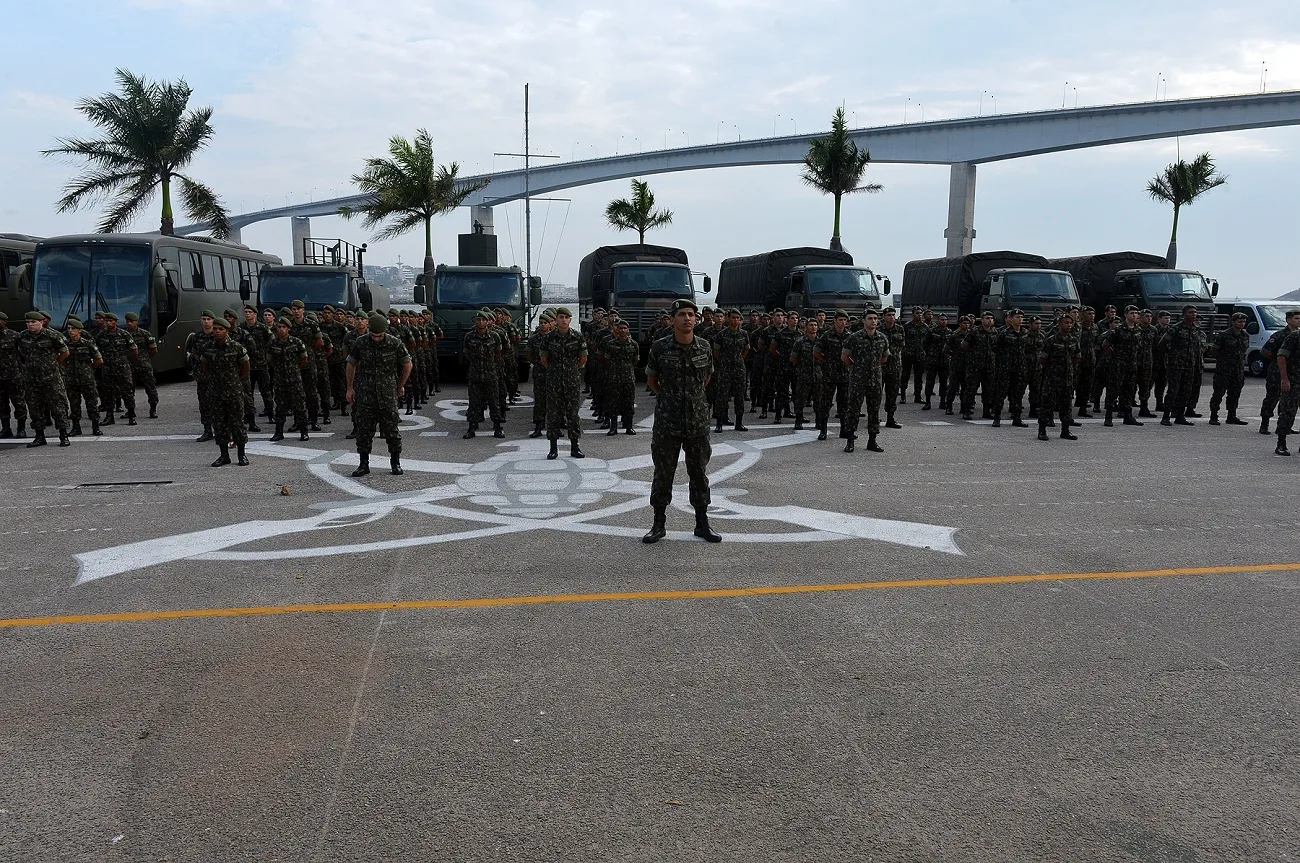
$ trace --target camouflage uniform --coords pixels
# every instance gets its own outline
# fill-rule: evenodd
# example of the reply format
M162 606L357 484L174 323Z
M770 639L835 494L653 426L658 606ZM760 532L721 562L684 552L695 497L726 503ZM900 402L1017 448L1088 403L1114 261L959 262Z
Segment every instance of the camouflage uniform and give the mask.
M993 398L992 412L995 424L999 424L1004 399L1007 404L1008 412L1018 424L1021 420L1026 383L1025 374L1025 359L1027 330L1023 327L1017 330L1008 325L998 330L995 350L996 376L996 389Z
M952 415L954 404L963 392L966 376L966 352L964 348L965 341L969 331L964 332L959 329L954 331L947 337L945 345L945 353L948 359L948 380L943 407L948 415Z
M67 364L63 368L65 387L69 402L70 416L73 423L73 434L80 434L81 403L84 399L88 418L92 421L92 428L98 432L99 409L95 368L102 363L102 354L94 341L84 333L77 339L67 337L67 347L70 353Z
M631 430L633 426L636 388L636 370L640 357L640 346L629 337L625 342L616 336L604 348L608 364L608 394L607 407L611 434L616 433L620 418L624 429Z
M485 408L489 413L493 425L498 427L503 420L497 391L499 375L497 370L500 347L498 337L489 330L482 334L470 329L464 337L462 351L468 383L468 398L467 419L472 430L484 420ZM547 378L543 374L539 379L544 383Z
M329 336L320 331L318 346L310 351L314 365L317 396L323 424L331 424L330 415L332 397L331 388L329 363L333 350L333 345Z
M269 418L275 417L273 387L268 371L267 350L275 335L266 324L259 320L241 327L241 341L249 355L250 369L247 392L250 420L255 411L253 390L255 386L260 393L265 415Z
M146 394L151 416L155 418L159 401L155 372L152 361L158 350L158 341L152 333L129 322L126 329L136 343L138 351L131 359L132 386L143 388Z
M208 382L201 363L201 354L213 340L213 335L199 330L188 334L184 347L188 371L195 380L201 422L205 430L204 439L210 439L212 420L209 414L209 401L207 397Z
M534 425L534 436L541 436L537 433L544 428L546 421L546 397L547 385L546 368L540 363L541 347L541 342L548 334L538 327L529 337L526 344L526 354L531 366L531 374L533 394L533 409L532 418Z
M759 349L762 359L761 402L761 418L766 418L769 410L773 406L775 389L775 377L779 363L778 358L772 354L774 344L779 328L774 325L769 325L760 332L758 338Z
M750 331L751 366L749 379L751 412L761 409L766 415L767 405L766 395L767 391L766 378L766 338L767 328L759 326Z
M46 326L35 334L27 330L18 335L17 346L21 365L26 404L30 414L32 428L38 439L43 439L45 428L52 423L63 437L68 431L68 403L59 361L67 352L66 339L59 333Z
M403 340L386 331L378 342L369 333L354 342L346 362L354 367L353 387L354 395L354 418L357 454L368 457L377 427L380 435L386 439L389 455L395 459L402 453L402 438L399 430L398 401L397 390L403 375L403 369L412 363L409 350Z
M937 385L941 408L947 386L947 361L944 352L950 330L937 324L930 328L925 333L922 343L926 374L924 391L925 405L928 410L931 406L931 401Z
M962 416L968 419L972 416L976 392L980 392L985 418L991 417L996 403L997 347L1000 336L996 329L985 330L982 326L975 326L968 332L963 344L965 355L965 371L962 398Z
M1151 352L1152 358L1152 386L1154 394L1156 410L1163 410L1165 395L1168 383L1168 346L1163 341L1163 336L1168 330L1168 326L1161 327L1157 323L1151 336L1152 340Z
M1280 369L1276 361L1277 353L1289 331L1285 326L1271 335L1260 351L1266 363L1265 374L1265 395L1261 405L1261 433L1268 433L1269 421L1273 416L1281 395L1280 382Z
M1093 388L1097 362L1097 352L1100 334L1096 323L1089 325L1079 324L1072 332L1079 345L1080 355L1075 382L1076 390L1075 405L1085 415L1089 406Z
M1239 331L1230 329L1219 333L1215 336L1214 343L1216 366L1213 377L1213 385L1210 407L1212 415L1217 413L1226 393L1228 418L1235 421L1241 391L1244 385L1245 363L1251 340L1250 334L1243 329Z
M103 405L109 415L105 423L111 424L115 421L112 412L115 401L121 400L125 405L127 418L133 421L135 417L134 387L131 364L133 355L138 357L138 348L134 340L126 330L118 328L110 331L106 328L96 333L95 340L104 360L101 372L107 398Z
M812 407L814 426L820 428L824 383L824 371L821 363L816 360L820 337L810 339L805 335L796 340L792 348L791 358L794 365L795 389L794 397L797 428L809 421L805 414L805 407Z
M1039 351L1039 358L1042 369L1042 401L1039 408L1038 417L1040 436L1043 436L1054 411L1060 415L1063 436L1069 435L1072 412L1072 397L1075 391L1078 369L1081 362L1081 348L1073 330L1067 334L1058 330L1047 335Z
M728 327L717 332L712 340L707 340L713 348L717 380L713 403L715 422L720 425L728 423L729 409L734 408L737 426L743 424L746 384L746 363L750 348L750 336L742 330L733 331Z
M292 323L289 334L302 343L308 352L308 364L300 371L308 419L312 429L318 431L317 418L321 413L321 408L317 378L317 369L314 359L314 353L323 342L322 334L315 323L305 317L301 323Z
M922 379L926 360L924 343L929 327L923 322L909 321L902 325L904 342L901 354L901 371L899 387L899 401L906 404L906 391L909 380L913 383L915 401L920 403L921 397Z
M250 361L245 347L229 337L224 345L214 339L204 350L201 356L208 382L209 414L212 418L215 440L222 445L232 441L242 447L247 441L245 426L246 388L242 366Z
M429 388L431 392L440 392L440 361L438 343L445 339L445 332L437 320L431 320L427 327L430 333L429 348Z
M1290 386L1289 392L1281 392L1279 401L1277 416L1277 427L1280 441L1279 449L1283 448L1285 436L1293 429L1298 406L1300 406L1300 330L1282 330L1286 334L1277 352L1277 356L1286 357L1287 367L1287 376Z
M0 438L9 438L13 436L11 424L11 406L21 434L27 418L26 404L23 392L22 376L18 350L19 333L5 327L0 329L0 419L3 423L3 432L0 432Z
M282 433L287 414L292 410L296 426L306 429L308 423L306 398L303 380L303 367L310 360L307 350L300 340L291 335L282 340L278 336L266 347L265 364L271 373L273 392L272 403L277 434Z
M586 340L574 330L562 334L558 329L550 334L542 344L541 357L546 360L548 389L547 398L547 435L552 442L559 439L561 426L567 427L569 440L575 444L581 437L579 414L582 392L582 360L589 355Z
M1035 331L1030 327L1026 332L1024 344L1025 376L1028 395L1029 419L1037 418L1038 414L1042 407L1042 367L1039 361L1039 354L1049 334L1041 329Z
M656 401L651 450L654 468L650 497L651 506L660 513L671 503L674 479L680 454L684 451L689 484L689 500L698 515L706 512L711 498L706 468L711 457L710 428L710 412L705 393L705 384L713 373L712 346L706 341L697 337L687 344L680 344L673 333L652 344L647 361L646 375L658 379L659 391Z
M1129 327L1125 320L1104 335L1101 343L1106 356L1105 370L1107 375L1106 392L1107 399L1105 409L1108 416L1115 412L1122 415L1129 421L1132 415L1132 403L1136 394L1140 352L1143 336L1139 326Z
M864 329L856 332L846 341L843 350L853 360L849 368L851 383L851 393L847 407L847 414L842 420L842 427L846 438L851 441L855 440L859 422L859 416L865 401L868 435L873 441L879 431L881 402L887 387L884 376L884 365L894 358L890 336L879 329L872 335Z
M773 376L773 388L772 397L775 410L775 419L778 423L783 413L788 417L792 416L791 403L793 399L794 367L791 361L795 344L802 336L798 329L787 325L776 333L773 338L770 359L775 361Z
M895 323L887 327L882 319L878 328L889 340L890 354L888 362L882 367L883 402L887 417L893 417L899 400L900 389L907 385L901 379L902 357L906 341L906 332L902 326ZM901 395L904 401L906 394L904 390Z
M1166 416L1171 413L1180 418L1195 405L1204 353L1204 333L1199 327L1180 321L1169 328L1161 340L1168 348L1169 389L1166 395L1164 407Z
M1149 405L1153 383L1153 350L1157 335L1156 328L1152 325L1145 323L1139 323L1140 339L1138 347L1137 373L1138 400L1141 407L1141 416L1150 416Z
M332 350L326 361L331 402L342 414L346 414L346 377L345 373L346 359L344 347L348 334L347 325L339 321L337 314L331 323L319 324L323 335L329 340ZM266 391L263 387L262 392L264 403L266 400Z
M823 383L821 394L822 404L818 407L817 414L821 419L818 429L825 433L829 420L831 402L835 404L836 416L843 422L847 413L849 394L848 390L849 372L842 360L842 353L844 346L851 334L846 327L842 333L836 331L833 325L819 335L817 349L822 358Z

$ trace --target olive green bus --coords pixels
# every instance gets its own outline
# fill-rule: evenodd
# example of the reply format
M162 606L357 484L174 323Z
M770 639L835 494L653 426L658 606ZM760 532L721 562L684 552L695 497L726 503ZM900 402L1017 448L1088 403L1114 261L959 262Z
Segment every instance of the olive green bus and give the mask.
M258 298L259 272L263 266L281 264L280 258L241 245L206 238L165 236L158 234L88 234L49 238L36 243L30 306L50 313L53 325L61 329L69 316L77 316L90 323L96 311L112 311L122 318L130 311L139 315L141 327L158 337L159 351L153 362L159 374L185 368L184 345L189 334L199 329L199 312L209 308L218 314Z
M21 328L21 316L31 308L31 266L36 245L40 238L15 233L0 233L0 310L7 315L12 327Z

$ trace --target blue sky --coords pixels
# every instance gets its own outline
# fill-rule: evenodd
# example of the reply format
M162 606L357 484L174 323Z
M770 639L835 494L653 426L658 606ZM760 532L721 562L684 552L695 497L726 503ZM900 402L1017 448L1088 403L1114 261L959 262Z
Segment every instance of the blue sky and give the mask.
M1300 4L1267 0L1250 4L1183 2L1010 2L902 4L727 0L644 3L366 2L252 0L55 3L11 5L0 69L0 230L49 235L92 229L97 211L57 215L52 205L76 164L38 156L58 136L91 132L73 108L77 98L109 90L117 65L152 77L187 78L196 103L214 106L217 136L192 168L237 212L342 194L365 157L382 153L389 135L429 128L440 161L459 161L466 173L513 166L491 154L521 147L523 83L533 84L533 148L568 159L740 134L747 138L824 128L841 101L861 126L916 119L922 104L927 120L975 115L982 90L995 95L999 112L1059 108L1065 83L1068 104L1091 105L1151 99L1162 74L1169 98L1257 92L1265 62L1269 90L1300 88ZM1053 256L1130 248L1163 253L1171 214L1145 197L1145 182L1176 156L1170 140L981 165L977 190L976 249L1014 248ZM1212 151L1231 181L1186 211L1180 230L1180 262L1219 279L1226 294L1271 296L1300 287L1294 264L1300 192L1300 128L1215 135L1178 142L1183 155ZM677 215L652 241L686 248L695 267L715 274L721 258L792 245L825 245L830 234L831 202L799 184L797 166L716 170L649 178L657 197ZM869 169L884 194L846 199L842 234L858 261L899 279L906 260L943 254L948 175L945 167L884 165ZM599 244L629 240L603 225L604 204L628 191L621 181L571 190L572 203L536 203L534 210L534 270L550 281L573 283L579 258ZM522 212L513 204L495 214L504 258L522 263ZM270 222L244 229L244 242L289 257L288 223ZM444 217L435 228L435 258L451 261L468 213ZM374 262L420 261L423 241L415 235L371 248ZM332 217L313 221L314 234L368 240L361 227ZM154 209L135 228L156 229Z

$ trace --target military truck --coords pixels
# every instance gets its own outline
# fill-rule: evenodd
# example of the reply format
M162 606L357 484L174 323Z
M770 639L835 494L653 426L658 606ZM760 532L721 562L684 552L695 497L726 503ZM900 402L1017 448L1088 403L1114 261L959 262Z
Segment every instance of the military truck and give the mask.
M817 309L826 310L843 309L859 313L868 305L880 308L882 294L887 295L891 292L890 279L874 274L868 267L856 266L848 252L800 246L755 255L729 258L722 262L719 273L718 304L725 308L737 307L746 315L752 311L770 311L777 308L804 313Z
M430 309L444 332L444 337L438 344L440 366L444 369L459 368L462 360L462 345L465 334L472 329L475 316L483 307L504 308L509 312L514 323L525 333L530 331L533 312L542 302L541 279L537 275L528 280L519 266L455 265L440 264L435 268L432 290L425 283L424 273L418 276L415 291L415 303ZM525 346L521 340L516 357L521 381L528 379L529 367L525 359Z
M1083 303L1094 307L1100 317L1105 305L1115 305L1120 312L1130 304L1156 312L1169 311L1174 320L1179 320L1183 306L1192 305L1198 309L1200 326L1211 334L1227 328L1230 316L1217 312L1214 299L1218 292L1218 283L1190 270L1168 269L1163 257L1129 251L1050 259L1047 266L1069 272L1073 276Z
M1050 322L1055 309L1079 304L1079 295L1069 272L1052 268L1043 256L1013 251L992 251L962 256L911 261L905 265L902 292L904 306L924 306L936 314L947 314L952 321L958 315L992 313L997 323L1002 324L1009 309L1018 308L1027 315L1040 315Z
M584 257L580 263L577 286L580 322L589 321L595 308L617 308L624 320L628 321L632 338L642 345L643 361L648 347L646 336L663 312L678 298L695 299L694 277L685 250L643 243L600 247ZM712 292L711 278L703 276L703 293Z
M0 311L5 312L14 327L21 327L22 316L32 308L32 266L36 246L40 238L14 233L0 233Z
M294 300L302 300L307 310L320 312L327 304L337 309L360 309L367 311L387 308L389 301L387 288L370 284L365 280L363 258L367 245L358 247L339 239L303 238L303 264L263 266L258 275L258 301L261 306L277 309L288 305Z

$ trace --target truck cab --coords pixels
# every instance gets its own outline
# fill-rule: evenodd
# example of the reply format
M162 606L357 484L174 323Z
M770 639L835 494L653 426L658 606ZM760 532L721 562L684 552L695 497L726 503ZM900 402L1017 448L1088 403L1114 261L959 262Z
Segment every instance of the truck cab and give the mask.
M528 280L519 266L455 266L443 264L436 267L432 287L426 285L423 274L417 277L415 303L430 309L444 332L444 338L438 342L439 358L459 365L464 335L472 329L475 316L483 308L504 308L509 311L513 322L524 332L528 333L532 310L542 303L541 279L537 275ZM521 380L527 380L528 368L524 358L524 344L520 342L517 356Z
M304 263L292 265L266 265L259 272L259 305L275 308L289 305L293 300L301 300L307 309L318 312L328 305L338 309L362 309L367 312L386 307L388 303L387 288L369 286L363 276L363 256L367 245L357 247L342 240L304 238Z
M1115 273L1116 294L1109 301L1119 309L1131 304L1157 312L1168 311L1177 321L1185 304L1197 307L1202 327L1211 335L1227 328L1230 314L1220 314L1214 302L1219 287L1217 281L1208 279L1198 272L1187 270L1153 269L1126 269Z
M1055 309L1079 304L1079 298L1072 276L1066 271L1031 268L997 268L989 271L980 287L978 314L992 312L998 325L1002 324L1008 311L1016 307L1028 315L1040 315L1050 320Z
M859 312L866 306L880 307L882 295L891 294L890 279L874 274L869 268L846 265L802 265L794 267L784 279L785 297L784 310L795 311L844 309Z

